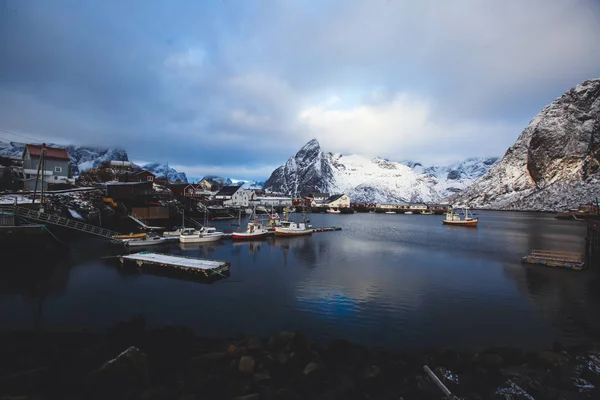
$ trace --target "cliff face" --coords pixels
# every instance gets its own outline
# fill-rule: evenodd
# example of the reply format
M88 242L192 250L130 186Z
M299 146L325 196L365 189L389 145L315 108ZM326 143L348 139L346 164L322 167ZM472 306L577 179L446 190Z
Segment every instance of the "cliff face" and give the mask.
M449 198L450 202L466 204L481 208L539 210L560 210L576 206L580 203L590 202L600 195L598 180L600 174L600 79L588 80L573 88L544 108L526 127L516 141L507 151L503 159L490 169L488 173L464 191Z

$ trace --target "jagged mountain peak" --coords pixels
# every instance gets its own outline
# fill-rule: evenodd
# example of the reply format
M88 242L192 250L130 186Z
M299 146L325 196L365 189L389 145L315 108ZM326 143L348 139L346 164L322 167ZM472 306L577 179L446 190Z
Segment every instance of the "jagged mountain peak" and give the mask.
M597 180L600 176L600 79L591 79L585 81L568 91L541 110L528 124L511 147L506 152L501 161L496 164L479 180L467 190L451 198L455 202L465 203L484 208L513 209L558 210L572 207L591 201L600 194Z
M167 170L167 164L154 162L154 163L145 164L142 168L148 171L153 173L157 179L164 179L167 175L169 181L174 182L178 181L187 183L188 181L186 174L183 172L179 172L172 167L168 167L168 173Z
M299 152L306 151L313 149L320 149L320 145L317 139L316 138L312 138L314 139L309 140L300 150Z
M460 190L487 171L490 165L482 164L480 168L481 173L476 176L472 173L463 173L451 181L447 179L445 167L431 167L429 172L425 173L421 163L411 162L410 164L395 162L381 157L369 158L354 154L345 156L338 153L324 152L318 145L304 146L282 166L276 169L265 183L264 188L269 191L285 193L289 195L302 195L312 192L347 193L353 202L360 203L409 201L436 201ZM445 173L438 175L438 170Z

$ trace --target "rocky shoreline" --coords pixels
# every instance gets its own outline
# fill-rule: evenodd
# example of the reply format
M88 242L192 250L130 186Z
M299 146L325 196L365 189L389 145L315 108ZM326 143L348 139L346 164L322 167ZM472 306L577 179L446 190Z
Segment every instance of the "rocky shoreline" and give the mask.
M342 340L335 340L324 346L311 341L300 332L281 332L266 338L240 336L228 339L196 337L190 328L174 326L146 330L144 319L138 318L118 324L103 333L82 332L60 333L9 332L0 334L0 399L216 399L259 400L284 399L442 399L444 394L423 369L426 364L456 397L467 399L592 399L600 397L600 347L593 345L564 348L557 344L552 349L531 354L512 348L492 348L476 352L461 352L449 349L399 353L355 345Z

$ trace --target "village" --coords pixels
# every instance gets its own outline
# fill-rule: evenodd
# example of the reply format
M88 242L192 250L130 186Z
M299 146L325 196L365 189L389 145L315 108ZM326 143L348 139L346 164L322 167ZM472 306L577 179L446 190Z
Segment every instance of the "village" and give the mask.
M391 204L378 203L366 204L352 204L348 195L341 193L298 193L295 197L279 193L268 193L261 189L246 189L241 186L226 186L210 178L204 178L195 183L170 181L167 176L157 176L149 171L141 169L129 161L113 160L76 176L72 175L69 155L65 149L45 146L44 162L40 163L42 145L27 144L21 158L2 157L0 171L0 204L11 204L15 202L19 204L35 203L35 198L49 198L56 194L75 193L86 191L102 192L103 202L114 209L132 213L144 219L169 219L168 205L173 205L172 200L177 201L179 206L191 212L204 212L217 219L235 218L240 210L244 214L255 208L265 212L271 209L281 212L286 209L290 212L302 210L315 213L350 214L357 212L423 214L444 214L449 206L442 204L410 203L401 201ZM74 210L79 213L87 210Z

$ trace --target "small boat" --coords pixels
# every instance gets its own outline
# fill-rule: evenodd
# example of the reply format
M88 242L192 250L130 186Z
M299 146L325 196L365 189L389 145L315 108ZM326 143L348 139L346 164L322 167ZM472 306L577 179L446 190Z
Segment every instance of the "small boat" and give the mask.
M281 221L280 225L275 227L275 232L276 236L294 236L311 235L313 232L313 227L308 222L310 221L305 218L303 212L303 217L301 222L292 222L288 220L288 216L287 209L285 209L285 220Z
M232 239L237 240L243 240L264 238L269 234L269 230L257 220L248 222L246 231L242 232L236 232L232 233Z
M449 208L444 220L442 220L443 224L459 226L473 227L477 227L478 222L479 218L474 218L469 215L468 206L464 210L464 217L462 220L461 217L453 208Z
M275 227L275 232L276 236L294 236L309 235L313 233L313 229L312 226L303 222L298 223L294 222L286 221L282 221L280 226Z
M141 239L146 237L148 235L145 233L129 233L131 234L126 234L113 236L113 239L121 240L132 239Z
M129 247L144 246L156 245L165 243L167 241L165 238L158 236L146 236L145 238L137 239L132 239L125 242L125 245Z
M385 214L396 214L396 212L394 211L386 211Z
M433 211L429 210L423 210L422 212L421 210L421 215L432 215L434 214Z
M199 229L189 228L183 229L179 237L180 243L199 243L214 242L219 240L223 237L224 233L218 231L213 227L207 227L205 226Z
M331 214L339 214L342 212L338 209L340 208L328 208L326 211L326 213Z
M172 231L167 231L163 232L163 237L167 238L170 237L179 237L183 228L179 227L176 227L178 228Z
M410 215L414 214L413 213L412 211L407 211L403 214Z

